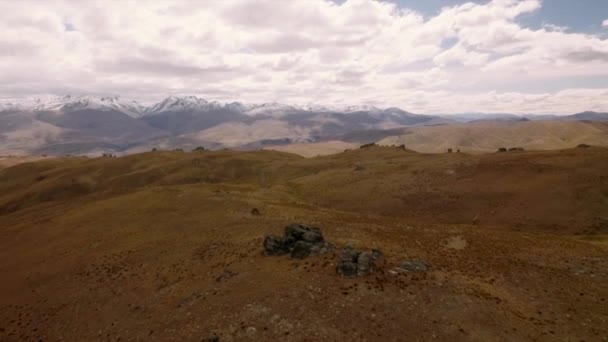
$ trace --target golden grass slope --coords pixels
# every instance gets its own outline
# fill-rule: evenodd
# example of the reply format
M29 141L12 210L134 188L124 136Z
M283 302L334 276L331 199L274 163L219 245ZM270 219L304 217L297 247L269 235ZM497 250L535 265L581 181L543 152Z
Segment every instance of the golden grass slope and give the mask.
M340 153L348 149L357 149L362 144L359 144L341 141L329 141L325 142L311 143L291 144L278 146L265 147L266 150L273 150L297 154L306 157L314 157Z
M470 123L408 128L403 135L384 138L377 143L381 145L399 145L404 144L409 148L417 151L430 153L445 152L448 148L459 149L464 152L493 152L502 147L521 147L531 150L551 150L571 148L583 143L598 146L608 146L608 123L578 121L572 122L550 121L526 121L520 122L483 121Z
M23 163L36 161L53 158L55 157L37 156L28 156L30 155L16 156L11 155L9 156L4 156L0 155L0 169L16 165Z
M333 209L444 223L469 224L476 216L478 221L486 224L511 228L523 227L560 230L572 232L586 227L605 215L608 207L608 185L605 171L608 167L608 148L579 148L555 151L536 151L495 153L479 155L462 153L422 154L398 148L372 147L315 158L305 158L292 154L275 151L240 152L236 151L200 152L152 152L117 158L65 158L22 164L3 170L0 175L0 213L11 213L30 206L55 204L57 200L80 201L93 200L149 187L197 184L223 184L263 189L295 197L297 201Z

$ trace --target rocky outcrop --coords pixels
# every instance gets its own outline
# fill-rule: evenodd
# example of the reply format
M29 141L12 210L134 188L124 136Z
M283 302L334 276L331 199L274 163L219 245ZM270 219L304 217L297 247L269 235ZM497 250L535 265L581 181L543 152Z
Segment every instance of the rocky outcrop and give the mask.
M334 249L333 245L325 241L320 229L321 228L300 224L291 224L285 227L283 237L268 235L264 240L264 253L267 255L281 255L290 254L291 258L302 259L312 255L322 254Z

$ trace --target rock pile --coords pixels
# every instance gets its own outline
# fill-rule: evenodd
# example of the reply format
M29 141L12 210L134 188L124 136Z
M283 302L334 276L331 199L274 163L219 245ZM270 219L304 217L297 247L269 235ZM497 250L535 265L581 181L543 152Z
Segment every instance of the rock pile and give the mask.
M337 273L345 277L364 276L368 275L378 269L384 263L384 257L381 251L374 249L367 251L362 251L356 250L350 247L345 247L341 256L336 269Z
M302 259L308 256L313 255L322 254L334 249L333 245L325 241L320 229L321 228L300 224L291 224L285 227L284 233L284 237L279 237L271 235L266 236L263 243L265 255L281 255L290 254L291 258Z

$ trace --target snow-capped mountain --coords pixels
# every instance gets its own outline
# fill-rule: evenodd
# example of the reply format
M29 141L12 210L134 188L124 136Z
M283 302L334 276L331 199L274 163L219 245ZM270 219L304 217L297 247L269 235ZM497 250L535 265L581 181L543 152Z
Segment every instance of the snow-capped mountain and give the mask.
M350 105L343 107L340 111L345 113L362 112L375 112L382 111L378 108L373 106L365 105Z
M302 111L303 109L297 106L282 104L275 102L270 103L256 104L253 105L245 106L246 109L245 114L253 116L264 115L274 117L279 117L293 113L298 111Z
M209 101L196 96L170 96L159 102L149 106L144 106L133 100L129 100L116 96L97 97L93 96L77 96L68 95L59 97L52 96L27 99L0 99L0 111L11 109L16 110L47 111L71 111L87 109L108 110L114 110L136 118L144 116L175 112L199 112L220 110L243 114L250 116L266 116L278 118L289 114L306 112L327 113L381 112L382 110L374 106L362 105L340 106L328 106L316 104L296 105L273 102L256 104L244 104L240 102L223 103L216 101Z
M13 99L9 100L0 101L0 110L6 110L10 109L17 110L44 111L72 111L86 109L109 110L114 110L128 115L135 118L139 117L144 113L146 108L134 100L123 99L117 96L109 97L79 96L66 95L61 97L42 97L18 101Z
M209 102L201 98L194 96L187 96L181 97L175 96L171 96L150 107L146 111L147 115L160 113L167 112L175 112L191 110L207 110L211 108L217 108L223 105L215 101Z

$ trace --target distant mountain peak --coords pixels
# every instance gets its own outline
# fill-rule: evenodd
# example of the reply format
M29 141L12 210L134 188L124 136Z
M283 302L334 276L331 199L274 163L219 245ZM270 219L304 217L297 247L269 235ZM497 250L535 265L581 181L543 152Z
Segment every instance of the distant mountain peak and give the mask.
M175 112L189 110L206 109L211 105L215 105L215 102L209 102L204 99L200 98L196 96L179 96L171 95L160 102L147 109L146 112L148 114L153 114L165 112Z

